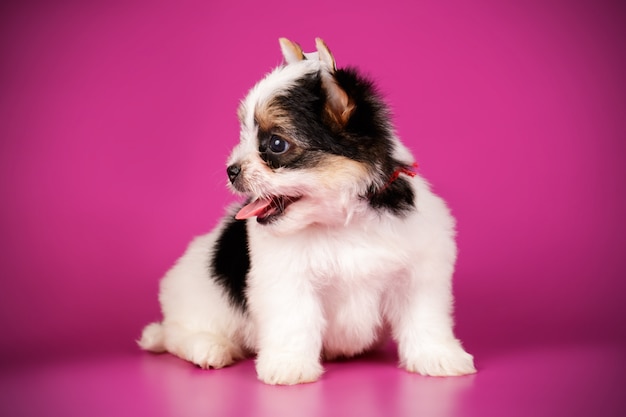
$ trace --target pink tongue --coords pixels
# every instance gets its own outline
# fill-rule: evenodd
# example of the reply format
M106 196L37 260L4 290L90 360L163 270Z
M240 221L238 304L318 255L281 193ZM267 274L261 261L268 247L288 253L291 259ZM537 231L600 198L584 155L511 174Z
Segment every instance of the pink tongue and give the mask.
M241 220L256 216L265 211L265 210L271 203L272 199L258 199L241 208L235 216L236 220Z

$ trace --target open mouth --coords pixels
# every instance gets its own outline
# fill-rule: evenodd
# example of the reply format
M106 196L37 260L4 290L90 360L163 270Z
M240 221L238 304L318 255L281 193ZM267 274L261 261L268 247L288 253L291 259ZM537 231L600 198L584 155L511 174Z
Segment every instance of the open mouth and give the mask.
M243 220L252 217L256 217L258 222L262 224L266 224L275 220L283 214L289 205L299 200L301 196L294 197L288 196L273 196L268 198L259 198L246 204L239 210L235 216L236 220Z

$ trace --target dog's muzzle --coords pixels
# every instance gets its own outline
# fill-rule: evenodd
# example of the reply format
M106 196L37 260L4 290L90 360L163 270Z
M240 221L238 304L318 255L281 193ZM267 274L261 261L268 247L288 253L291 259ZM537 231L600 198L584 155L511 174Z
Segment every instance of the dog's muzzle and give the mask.
M227 167L227 174L230 181L233 185L241 171L241 166L236 164L234 164Z

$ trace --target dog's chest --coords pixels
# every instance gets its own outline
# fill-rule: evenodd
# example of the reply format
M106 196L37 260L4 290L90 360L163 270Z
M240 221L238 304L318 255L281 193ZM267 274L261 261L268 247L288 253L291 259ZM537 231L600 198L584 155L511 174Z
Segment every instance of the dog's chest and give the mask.
M369 234L364 232L349 232L343 233L320 233L302 237L292 248L294 258L301 262L303 269L307 271L313 279L320 280L322 284L329 279L335 286L345 282L350 285L363 281L379 280L388 275L396 274L404 268L405 262L404 251L393 241L387 236L373 233Z

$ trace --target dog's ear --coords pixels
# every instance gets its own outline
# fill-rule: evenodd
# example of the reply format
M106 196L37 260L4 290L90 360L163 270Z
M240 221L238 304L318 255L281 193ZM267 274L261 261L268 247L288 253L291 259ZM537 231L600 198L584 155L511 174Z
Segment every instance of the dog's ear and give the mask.
M336 64L333 56L328 47L325 43L321 38L315 38L316 47L318 52L319 58L322 63L331 74L336 71Z
M282 53L286 63L289 64L297 62L306 59L303 52L302 48L298 44L291 41L285 38L279 38L279 41Z
M327 111L334 121L343 127L349 119L355 107L353 102L348 95L337 83L334 76L336 69L336 64L333 56L329 49L322 39L316 37L316 46L319 58L322 64L322 82L328 98L327 103Z

